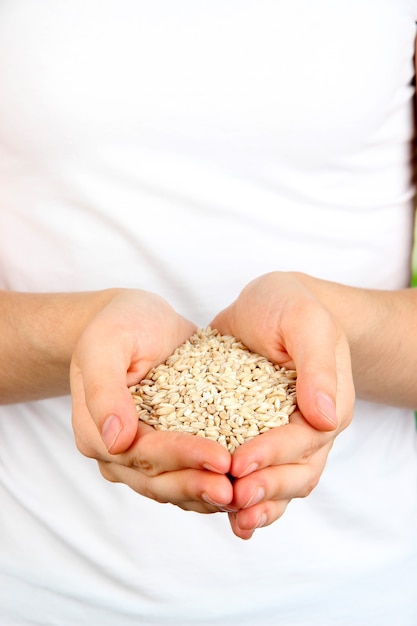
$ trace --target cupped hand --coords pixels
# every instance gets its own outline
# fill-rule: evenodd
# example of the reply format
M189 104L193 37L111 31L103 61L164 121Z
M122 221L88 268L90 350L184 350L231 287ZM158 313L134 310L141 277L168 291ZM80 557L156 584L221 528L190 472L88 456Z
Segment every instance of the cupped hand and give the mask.
M305 420L300 412L296 411L292 414L290 424L272 429L239 447L233 455L230 473L234 478L234 497L229 506L234 511L229 514L230 523L234 534L243 539L249 539L257 528L272 524L283 515L289 502L294 498L303 498L309 495L318 483L325 467L328 455L338 431L318 431Z
M230 468L231 458L228 452L217 443L185 434L159 431L139 421L129 387L143 378L151 368L162 362L195 331L195 325L175 312L167 302L158 296L139 290L117 290L113 297L92 319L81 335L73 355L71 367L72 420L77 448L86 456L96 459L103 476L110 481L123 482L140 494L161 502L170 502L184 509L210 513L222 509L226 510L233 496L232 486L226 475Z
M230 334L238 338L250 349L263 355L273 362L297 370L297 382L296 386L298 411L291 416L290 424L270 431L240 446L233 455L230 473L234 478L234 497L229 506L238 510L229 514L233 533L242 538L250 538L256 528L270 524L280 517L291 499L308 495L318 483L335 438L351 422L355 397L348 342L337 321L296 273L273 272L255 279L245 287L235 302L216 316L211 325L223 334Z

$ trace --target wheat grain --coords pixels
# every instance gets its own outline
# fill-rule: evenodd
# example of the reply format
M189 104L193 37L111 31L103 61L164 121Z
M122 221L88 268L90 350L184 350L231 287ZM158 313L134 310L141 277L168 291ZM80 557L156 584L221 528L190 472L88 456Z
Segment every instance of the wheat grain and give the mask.
M208 328L200 329L174 352L164 363L150 370L145 379L130 389L140 419L159 430L182 431L217 441L233 453L238 446L268 430L288 423L290 416L296 407L296 372L274 364L264 357L252 352L234 337L220 334L217 330Z

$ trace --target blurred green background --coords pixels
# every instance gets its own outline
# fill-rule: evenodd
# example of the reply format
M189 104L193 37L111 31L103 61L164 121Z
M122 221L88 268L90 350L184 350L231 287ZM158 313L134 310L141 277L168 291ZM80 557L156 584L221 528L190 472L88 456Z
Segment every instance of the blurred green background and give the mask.
M414 245L412 261L412 285L413 287L417 287L417 213L416 211L416 216L414 232ZM416 423L416 428L417 426L417 410L415 411Z
M417 218L416 220L414 232L414 247L412 263L412 285L417 288Z

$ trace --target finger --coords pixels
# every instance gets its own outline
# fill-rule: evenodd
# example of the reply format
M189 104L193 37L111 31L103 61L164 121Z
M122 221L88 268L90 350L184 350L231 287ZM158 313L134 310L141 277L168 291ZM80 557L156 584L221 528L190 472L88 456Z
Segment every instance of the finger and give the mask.
M279 501L270 501L261 506L229 513L229 520L233 533L238 537L242 539L247 540L251 538L256 530L267 526L279 520L285 512L290 500L281 500Z
M77 446L81 453L88 457L107 462L113 462L132 468L149 476L154 476L165 472L188 468L201 469L219 474L229 474L231 461L231 455L224 447L214 441L185 433L160 431L136 419L136 434L132 444L127 452L114 455L108 452L98 433L94 423L90 418L87 409L81 410L73 410L73 427Z
M78 392L77 389L83 383L73 383L72 402L72 426L76 445L79 451L86 457L105 460L108 454L107 449L85 404L84 391Z
M317 485L325 465L328 451L322 449L316 456L315 461L307 465L296 465L282 466L256 472L249 477L238 480L234 485L234 497L229 507L238 509L235 513L229 516L233 532L238 536L248 540L256 529L272 524L283 515L289 502L294 498L303 498L308 496Z
M128 452L119 454L117 458L118 463L139 470L146 475L151 476L183 469L203 469L218 474L225 474L229 472L231 463L231 456L227 450L217 442L186 433L167 431L160 431L137 420L137 437ZM107 460L111 460L110 454Z
M248 509L271 500L289 500L293 498L306 498L317 485L323 472L331 445L318 451L310 460L309 464L291 464L265 468L235 481L233 486L234 490L233 506L238 509Z
M299 463L307 463L313 454L334 439L334 434L332 433L318 431L309 424L297 410L292 414L290 423L280 427L271 429L238 447L232 456L230 472L233 477L240 478L260 469L272 466Z
M94 350L83 360L83 371L75 360L71 363L71 380L72 408L74 428L76 433L87 429L91 436L91 429L88 422L92 422L100 434L106 449L114 454L127 450L136 438L138 418L133 399L126 384L126 364L120 363L121 359L95 360ZM125 374L121 379L121 372ZM99 362L101 367L96 367ZM78 423L78 427L74 424Z
M186 510L191 510L202 513L209 513L218 512L221 507L227 508L233 496L233 487L226 476L204 471L191 469L174 471L150 477L134 469L112 462L105 463L99 462L100 470L105 478L113 482L122 482L139 494L160 503L172 503Z
M347 342L344 338L340 338L335 348L329 347L325 348L323 343L323 354L317 359L311 354L301 351L297 356L297 363L301 363L297 370L297 403L306 420L317 429L324 431L335 430L339 432L345 427L350 420L353 412L354 396L354 391L349 348ZM332 349L335 357L329 355ZM324 356L326 349L328 357Z
M317 305L313 299L309 298L303 301L301 313L290 310L295 306L291 302L286 306L290 309L286 315L284 310L282 318L282 332L286 340L286 347L294 362L297 372L297 403L305 418L317 429L326 431L336 429L338 425L338 419L336 411L337 385L337 354L342 348L343 341L332 319L325 309ZM346 367L350 369L350 361L346 360Z

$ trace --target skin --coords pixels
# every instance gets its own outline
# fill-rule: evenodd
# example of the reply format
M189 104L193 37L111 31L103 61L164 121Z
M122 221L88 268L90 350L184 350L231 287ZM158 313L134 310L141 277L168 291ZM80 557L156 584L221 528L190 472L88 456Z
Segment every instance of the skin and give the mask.
M336 434L349 423L353 408L353 390L347 341L338 330L325 310L313 300L310 308L301 307L300 328L307 327L313 323L326 329L305 352L310 332L296 333L293 343L295 353L302 363L299 372L300 380L307 383L300 393L300 407L310 422L300 413L294 414L289 428L274 431L239 448L233 458L217 443L176 433L160 433L138 421L127 387L146 375L148 369L173 351L164 348L155 355L155 346L163 331L171 338L170 322L176 327L179 317L164 303L150 294L139 293L140 303L132 309L134 293L126 293L106 305L80 337L72 360L71 373L74 430L78 447L83 454L97 459L102 475L109 480L124 482L137 492L160 502L171 502L184 509L208 513L229 510L231 526L237 537L249 538L257 526L271 523L281 516L291 498L306 496L317 483ZM212 322L223 332L235 332L227 323L237 319L244 323L247 295L253 302L253 310L249 312L247 331L255 321L259 330L252 345L272 359L294 367L296 362L289 355L284 346L285 339L277 329L273 329L282 312L265 309L265 318L259 319L258 309L264 306L262 289L258 294L245 292L236 303ZM276 345L271 352L268 341L261 345L262 337L271 332L276 334ZM294 309L288 307L283 309L284 318L293 318ZM106 339L118 336L119 352ZM195 329L186 324L183 340ZM343 408L337 416L335 408L336 398ZM237 478L233 486L226 473ZM147 328L147 333L141 337L140 327ZM120 379L120 372L126 372L126 378ZM104 436L105 444L98 436L99 431ZM285 283L282 293L289 287ZM244 327L240 336L245 337ZM345 375L346 383L340 384Z
M415 355L417 351L417 334L414 330L417 305L417 290L384 291L360 289L321 280L304 274L273 272L255 280L246 287L235 302L216 317L212 324L222 332L235 334L252 349L281 364L298 369L297 396L300 412L292 417L290 425L269 432L237 449L233 456L231 474L239 478L234 484L234 499L232 503L239 511L228 514L234 534L244 539L250 538L256 528L269 524L279 518L292 498L307 496L318 482L335 438L351 422L355 392L366 399L409 408L417 407L417 391L415 383ZM336 399L337 426L333 431L320 415L318 396ZM295 442L305 446L295 454ZM245 475L245 467L249 466L252 471ZM306 444L310 435L311 448Z
M358 289L324 281L302 274L276 272L258 278L245 288L237 299L211 322L222 332L234 333L252 349L298 371L297 391L299 408L287 427L273 430L239 447L232 457L220 444L183 434L159 432L138 421L128 389L195 331L195 325L178 314L161 297L138 290L113 290L76 294L19 294L4 291L0 295L2 317L0 322L1 352L1 396L3 403L66 394L70 375L73 404L73 425L77 445L82 454L96 459L105 479L124 482L141 495L203 513L227 511L234 534L248 540L256 528L273 523L281 516L292 498L307 496L319 481L335 437L351 422L355 392L352 377L352 363L357 395L401 406L417 407L417 398L412 376L417 339L413 334L417 291L410 289L391 292ZM393 375L393 366L401 361L397 381Z
M174 311L168 303L158 296L139 290L111 289L95 292L52 294L35 294L0 291L0 402L5 404L70 394L71 383L73 399L73 422L76 444L82 453L97 460L100 469L107 480L124 482L140 493L161 502L172 502L185 509L211 513L219 509L203 499L227 504L233 497L232 485L226 475L230 468L231 459L227 451L216 443L169 433L158 433L152 428L140 423L127 387L142 378L152 366L161 362L195 331L195 325Z

